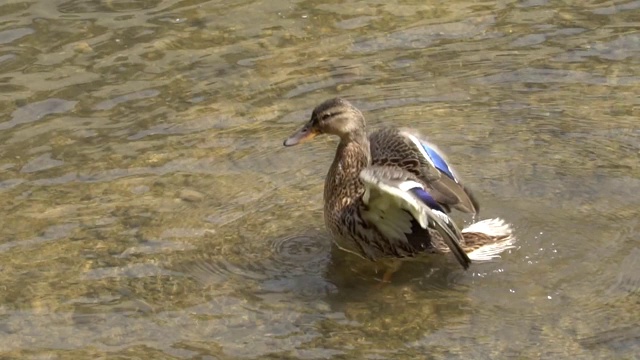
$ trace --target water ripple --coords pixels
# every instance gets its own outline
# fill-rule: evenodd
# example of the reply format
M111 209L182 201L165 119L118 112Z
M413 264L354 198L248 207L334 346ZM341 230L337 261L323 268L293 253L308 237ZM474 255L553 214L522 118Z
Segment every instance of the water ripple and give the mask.
M19 108L12 113L11 120L0 123L0 130L10 129L18 125L34 122L40 120L48 115L55 114L65 113L73 109L78 102L76 101L70 101L62 99L57 99L53 98L29 104Z
M16 28L8 30L0 31L0 44L4 45L10 43L23 37L29 35L34 34L35 30L28 28Z
M303 268L307 271L316 268L321 264L327 262L330 248L330 243L321 238L304 235L295 235L278 239L271 241L271 247L274 261L289 269L294 270Z

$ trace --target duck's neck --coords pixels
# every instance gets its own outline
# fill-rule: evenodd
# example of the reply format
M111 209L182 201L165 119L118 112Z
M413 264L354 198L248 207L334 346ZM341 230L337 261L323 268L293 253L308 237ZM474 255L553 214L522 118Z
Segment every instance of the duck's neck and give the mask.
M359 174L365 167L369 165L371 160L369 140L364 130L349 134L348 137L342 138L336 151L335 157L325 181L324 198L326 205L330 202L340 202L346 204L352 199L359 197L362 193L364 188L359 178Z

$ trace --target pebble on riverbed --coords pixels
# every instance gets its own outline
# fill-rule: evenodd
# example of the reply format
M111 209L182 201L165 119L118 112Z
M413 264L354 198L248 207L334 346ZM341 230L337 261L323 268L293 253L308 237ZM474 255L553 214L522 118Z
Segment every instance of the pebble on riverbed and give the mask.
M179 192L179 198L185 201L192 202L197 202L201 201L204 197L204 194L200 192L194 190L188 189L184 189Z

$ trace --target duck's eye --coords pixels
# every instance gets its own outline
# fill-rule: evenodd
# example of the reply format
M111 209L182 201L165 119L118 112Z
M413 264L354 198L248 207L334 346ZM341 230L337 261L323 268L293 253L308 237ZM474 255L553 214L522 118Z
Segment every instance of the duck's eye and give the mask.
M321 120L326 120L331 117L331 114L330 113L326 113L321 116Z

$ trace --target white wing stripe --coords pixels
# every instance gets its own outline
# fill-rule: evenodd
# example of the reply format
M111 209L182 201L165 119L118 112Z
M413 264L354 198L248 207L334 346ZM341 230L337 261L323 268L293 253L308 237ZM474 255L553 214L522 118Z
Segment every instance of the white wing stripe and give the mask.
M411 189L416 188L424 189L424 187L419 183L415 181L404 181L398 185L398 188L403 191L407 191Z

